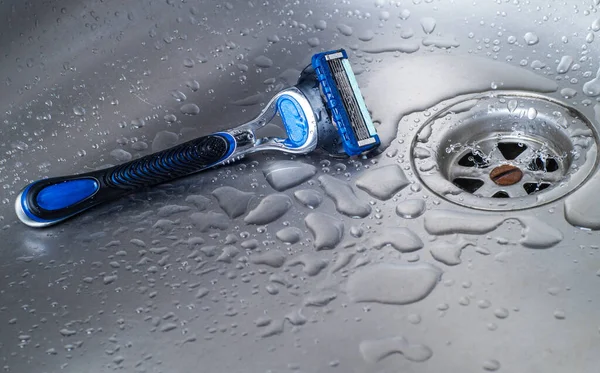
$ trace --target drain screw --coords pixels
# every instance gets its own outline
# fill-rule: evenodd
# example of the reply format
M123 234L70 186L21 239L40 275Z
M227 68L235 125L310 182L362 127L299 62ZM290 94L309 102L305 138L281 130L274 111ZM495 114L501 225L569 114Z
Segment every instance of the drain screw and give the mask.
M517 167L509 164L505 164L495 168L491 171L489 175L491 180L498 185L503 186L508 186L513 185L517 183L521 180L523 176L523 172Z

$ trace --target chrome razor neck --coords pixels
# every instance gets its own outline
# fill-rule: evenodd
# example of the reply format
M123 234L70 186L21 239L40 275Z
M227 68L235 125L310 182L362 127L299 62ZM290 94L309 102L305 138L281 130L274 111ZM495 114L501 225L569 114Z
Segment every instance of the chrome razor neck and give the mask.
M252 120L227 132L231 133L236 138L244 141L238 141L238 147L236 151L236 158L259 151L276 150L292 154L304 154L314 151L318 141L317 118L309 100L299 88L294 86L279 92L273 97L258 116ZM281 118L288 137L284 138L278 137L257 137L257 131L273 121L278 114Z

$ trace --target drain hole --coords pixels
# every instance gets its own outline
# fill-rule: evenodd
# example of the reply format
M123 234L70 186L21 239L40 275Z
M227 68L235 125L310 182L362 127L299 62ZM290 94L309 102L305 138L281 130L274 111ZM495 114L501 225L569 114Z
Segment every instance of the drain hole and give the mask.
M538 192L548 188L552 184L546 183L525 183L523 186L528 195L529 194L530 194Z
M460 178L456 178L458 179L454 179L453 183L460 188L469 193L473 193L477 190L482 186L484 185L484 181L478 179Z
M515 143L511 142L501 142L497 144L499 150L502 154L506 160L513 160L526 150L527 146L524 144Z
M537 157L536 159L532 160L530 164L528 165L528 169L535 171L540 171L553 172L558 170L559 168L558 162L553 158L545 158Z
M480 167L484 168L488 166L488 162L480 155L476 153L472 152L469 152L461 158L458 162L459 165L466 167Z
M508 198L510 197L507 193L503 191L498 191L500 192L496 192L492 197L493 198Z

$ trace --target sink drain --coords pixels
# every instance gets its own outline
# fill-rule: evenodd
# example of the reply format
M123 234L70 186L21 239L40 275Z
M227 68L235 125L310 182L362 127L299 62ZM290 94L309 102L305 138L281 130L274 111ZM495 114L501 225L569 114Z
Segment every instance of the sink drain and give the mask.
M506 211L535 207L558 199L574 190L587 179L597 163L597 151L598 137L595 129L585 116L573 108L547 97L530 93L496 92L466 96L446 104L427 120L416 134L411 147L413 165L422 183L435 193L446 199L464 206L478 209Z

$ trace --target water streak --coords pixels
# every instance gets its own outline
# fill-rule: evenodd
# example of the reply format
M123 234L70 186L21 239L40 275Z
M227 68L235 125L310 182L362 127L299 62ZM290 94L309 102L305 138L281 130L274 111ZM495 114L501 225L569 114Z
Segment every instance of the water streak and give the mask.
M318 178L326 194L334 201L337 211L348 216L363 218L370 214L371 210L371 206L366 202L359 199L355 194L350 185L345 182L328 175L323 175Z
M371 363L376 363L393 354L401 354L408 360L415 362L425 362L433 356L432 350L427 346L420 344L412 344L405 338L401 336L396 337L374 340L366 340L361 342L359 347L364 360Z
M402 305L418 302L431 293L441 278L442 270L428 263L406 264L379 263L367 267L361 268L349 277L347 285L347 294L353 302L371 302Z
M316 173L316 168L313 166L305 163L293 161L278 161L280 162L275 162L267 166L263 171L264 176L271 186L274 189L280 192L299 185L313 177Z
M325 250L334 249L339 243L343 237L344 231L344 226L342 221L324 213L315 212L308 215L305 219L305 224L312 234L314 238L314 245L317 250Z
M372 196L381 200L388 200L401 190L407 186L409 182L401 168L395 164L384 166L366 171L357 179L355 185Z

